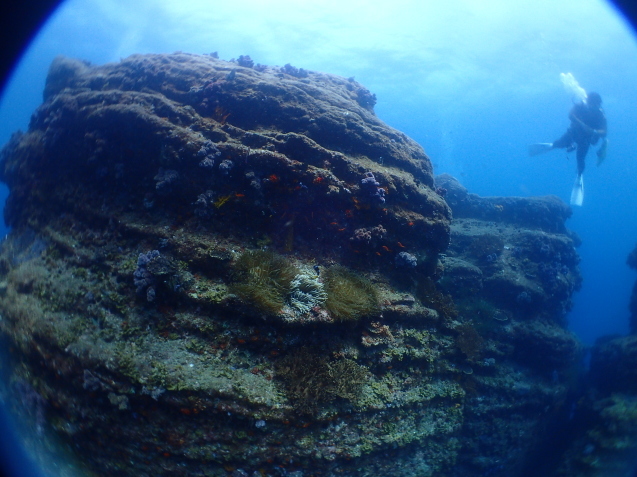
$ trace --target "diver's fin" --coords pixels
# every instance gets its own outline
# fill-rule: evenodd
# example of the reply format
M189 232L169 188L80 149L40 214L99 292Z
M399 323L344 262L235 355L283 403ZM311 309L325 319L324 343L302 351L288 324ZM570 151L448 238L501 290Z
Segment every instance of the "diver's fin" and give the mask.
M529 145L528 150L530 156L533 156L541 154L549 151L553 149L553 143L535 143L537 144L533 144Z
M606 157L607 152L608 140L607 138L603 138L601 146L599 148L596 153L597 157L597 166L599 166L602 164Z
M576 206L582 206L584 197L584 191L583 176L579 174L577 175L572 191L570 200L570 204Z

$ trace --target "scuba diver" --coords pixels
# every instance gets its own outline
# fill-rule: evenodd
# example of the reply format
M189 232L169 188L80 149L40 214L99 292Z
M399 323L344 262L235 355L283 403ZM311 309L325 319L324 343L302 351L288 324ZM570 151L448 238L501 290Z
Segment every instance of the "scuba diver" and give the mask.
M585 159L590 146L598 143L602 139L601 145L597 151L597 166L601 165L606 156L608 142L606 138L607 130L606 118L601 107L602 100L600 95L595 92L590 92L583 101L579 102L573 106L569 114L570 126L563 136L551 143L532 144L529 148L529 154L532 156L560 148L565 148L568 153L576 149L577 165L577 175L571 196L571 205L583 205L583 174L585 167Z

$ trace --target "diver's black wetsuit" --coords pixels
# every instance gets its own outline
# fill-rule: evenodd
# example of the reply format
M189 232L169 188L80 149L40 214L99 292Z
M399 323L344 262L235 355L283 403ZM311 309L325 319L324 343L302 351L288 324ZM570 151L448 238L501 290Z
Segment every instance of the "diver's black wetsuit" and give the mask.
M571 124L569 128L563 136L553 142L553 148L568 148L573 146L577 146L577 152L578 174L581 175L585 167L585 160L590 144L596 144L600 137L606 136L606 131L607 125L606 118L601 108L590 108L584 103L575 104L568 115L571 120Z

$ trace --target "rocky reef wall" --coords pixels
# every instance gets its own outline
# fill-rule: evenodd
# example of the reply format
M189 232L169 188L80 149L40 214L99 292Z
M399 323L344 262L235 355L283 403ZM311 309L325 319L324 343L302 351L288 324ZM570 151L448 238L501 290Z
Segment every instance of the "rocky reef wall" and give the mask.
M624 337L605 337L599 340L592 349L591 369L586 392L580 401L575 420L581 432L572 438L556 472L556 476L592 477L634 475L637 465L637 384L637 335L632 334Z
M575 243L563 225L571 210L556 198L480 198L469 193L450 176L433 178L430 160L418 144L380 121L373 113L374 96L354 80L295 68L255 65L246 56L227 63L213 56L177 55L135 55L116 64L95 66L62 57L52 63L43 99L26 133L16 133L2 151L0 177L11 189L4 216L13 229L0 250L0 331L11 366L2 392L36 437L54 436L75 453L77 465L97 475L394 475L521 475L553 414L561 411L579 355L579 343L565 328L565 315L580 281Z
M444 174L436 177L436 185L445 196L453 211L450 247L441 257L444 273L437 285L452 296L458 312L459 343L470 365L471 374L464 387L466 391L463 437L466 442L459 454L458 475L544 475L543 460L537 460L537 454L554 431L554 424L562 418L569 394L577 383L582 347L573 334L566 330L566 315L571 306L571 297L581 284L576 250L579 240L565 229L564 223L572 211L558 197L482 197L469 193L454 177Z
M581 397L575 410L570 428L578 431L567 435L565 448L553 475L560 477L597 477L634 475L637 468L637 333L635 327L637 320L637 281L630 299L630 333L625 336L610 335L599 338L591 350L591 363ZM637 245L627 258L627 265L637 270Z

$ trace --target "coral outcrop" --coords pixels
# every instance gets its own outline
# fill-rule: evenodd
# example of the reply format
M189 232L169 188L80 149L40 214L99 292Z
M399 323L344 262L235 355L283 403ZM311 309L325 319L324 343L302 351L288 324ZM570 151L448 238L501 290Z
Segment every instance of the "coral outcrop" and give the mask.
M466 442L459 453L459 475L543 475L532 458L534 449L542 445L551 423L560 415L570 387L574 384L582 349L574 335L566 330L566 314L571 306L571 295L580 287L579 258L574 247L579 242L567 234L563 223L570 214L570 208L555 197L514 198L510 197L482 197L469 193L454 177L444 174L436 177L436 187L443 191L453 211L450 247L440 259L445 269L439 287L453 297L461 324L457 326L460 342L470 342L461 349L468 360L462 369L471 373L465 378L464 387L467 392L463 438Z
M606 336L598 339L591 351L591 362L585 387L575 409L571 426L580 432L572 434L570 440L564 439L568 444L554 474L559 477L596 477L634 475L637 463L637 332L635 334L637 289L636 282L630 301L630 318L631 332L626 336ZM637 269L637 246L628 257L627 264L632 268Z
M0 177L11 188L4 215L12 230L0 249L0 335L10 354L9 381L2 384L2 394L37 437L34 446L63 442L56 452L74 449L75 466L100 475L308 475L373 476L520 475L548 422L562 407L580 346L564 325L572 294L579 285L578 258L564 224L570 209L555 198L480 198L467 192L451 177L433 178L430 160L418 144L380 121L373 113L374 95L353 80L296 68L256 65L247 55L229 63L213 56L175 55L135 55L116 64L96 66L61 57L52 63L42 104L34 114L27 133L16 133L2 151Z

